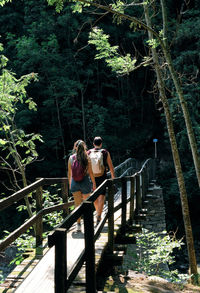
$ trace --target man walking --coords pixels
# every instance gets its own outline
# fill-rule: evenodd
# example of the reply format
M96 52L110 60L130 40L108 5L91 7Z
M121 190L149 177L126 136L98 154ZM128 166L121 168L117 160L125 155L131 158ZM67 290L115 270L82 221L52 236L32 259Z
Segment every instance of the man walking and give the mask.
M96 187L97 187L103 183L106 178L107 180L107 169L106 171L107 166L108 166L111 173L111 178L114 179L115 177L114 169L110 154L106 149L102 149L102 138L100 137L95 137L93 141L93 144L94 148L89 150L88 152L89 158L90 156L92 168L96 183ZM107 188L105 188L102 193L102 194L98 196L97 200L94 203L97 214L97 226L101 220L101 216L103 209L105 199L106 189Z

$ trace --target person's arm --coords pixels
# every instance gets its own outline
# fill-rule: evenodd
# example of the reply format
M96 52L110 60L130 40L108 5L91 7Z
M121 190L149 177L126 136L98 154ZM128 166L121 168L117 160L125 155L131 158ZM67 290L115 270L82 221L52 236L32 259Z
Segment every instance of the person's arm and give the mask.
M71 188L72 173L71 170L71 161L69 157L68 164L68 176L69 188Z
M93 173L90 158L88 161L88 173L91 179L93 186L93 190L97 189L96 188L96 185L95 178Z
M114 179L115 177L114 167L112 161L111 157L109 152L107 152L107 163L109 167L111 174L111 178Z

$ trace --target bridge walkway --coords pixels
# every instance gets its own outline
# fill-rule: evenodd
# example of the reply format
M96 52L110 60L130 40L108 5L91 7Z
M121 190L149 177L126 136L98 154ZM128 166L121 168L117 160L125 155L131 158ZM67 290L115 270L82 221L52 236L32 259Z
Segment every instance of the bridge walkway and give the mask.
M21 265L17 266L11 274L7 278L9 289L0 290L0 292L14 293L54 293L54 278L55 256L55 247L48 249L47 246L44 252L44 256L39 260L35 259L30 260L29 263L25 260ZM80 255L84 248L84 237L83 233L76 233L75 229L75 225L73 225L67 234L67 270L69 273L73 265L76 261ZM101 256L107 244L108 240L108 233L107 235L108 225L106 221L103 229L100 234L100 235L95 243L95 259L96 269L97 269L101 260ZM74 281L74 285L72 285L68 291L70 293L75 292L81 288L84 288L85 280L85 267L83 266L79 273ZM114 216L115 224L114 228L116 234L121 222L121 210L118 210ZM119 204L120 200L121 190L116 194L116 198L115 205ZM103 216L107 209L107 204L106 202L102 216Z
M106 180L93 192L88 201L75 210L64 220L66 227L61 223L61 229L55 229L49 238L49 244L52 248L46 248L41 259L37 259L32 253L32 258L26 259L9 275L4 283L4 287L0 286L0 292L14 293L50 293L55 291L58 293L65 292L68 285L68 292L76 292L75 288L71 289L75 283L85 285L87 292L92 292L90 287L96 288L95 281L95 271L100 263L101 257L106 246L109 245L109 250L111 253L108 257L115 257L118 250L118 257L121 252L114 238L118 230L124 238L128 219L133 223L134 218L137 222L140 215L149 183L154 178L155 170L154 161L151 159L146 160L139 171L135 159L129 158L116 169L116 173L120 171L119 177L112 180ZM4 240L0 242L1 246L1 250L14 240L21 233L33 223L37 223L39 238L41 234L40 228L42 216L56 210L62 209L69 205L67 203L47 208L43 208L42 203L42 190L44 185L49 185L61 182L63 185L64 197L67 184L67 178L42 178L29 186L14 194L7 199L1 201L0 209L5 209L15 202L21 199L28 193L36 190L36 198L39 207L36 215L21 226ZM106 187L108 190L108 202L104 209L105 216L101 223L95 229L93 239L93 224L92 218L96 218L92 208L92 204L97 197L99 192ZM80 237L74 231L76 219L83 215L84 219L84 225L85 233ZM63 231L62 243L57 236L62 231ZM114 192L114 183L118 185L118 193ZM37 245L37 256L39 247L42 251L44 246ZM67 254L65 260L65 249ZM67 232L67 242L65 237ZM75 280L74 277L79 272ZM83 268L79 271L82 266Z

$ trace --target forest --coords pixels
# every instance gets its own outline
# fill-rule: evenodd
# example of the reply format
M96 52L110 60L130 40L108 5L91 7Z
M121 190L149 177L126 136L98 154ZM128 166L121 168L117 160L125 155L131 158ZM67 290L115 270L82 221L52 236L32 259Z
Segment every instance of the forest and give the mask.
M33 182L40 177L67 177L67 161L76 140L82 138L90 149L94 136L103 137L103 145L110 153L115 166L131 156L141 162L150 157L155 158L155 144L152 140L157 139L157 181L164 191L167 227L168 231L175 231L182 236L184 232L179 190L163 103L159 92L152 54L147 31L139 25L130 26L129 20L113 16L111 12L85 4L81 14L73 11L74 2L61 1L33 0L15 0L11 1L0 1L0 41L1 45L0 98L0 168L1 188L0 199L7 197L24 186ZM180 83L191 120L198 151L200 146L200 120L199 116L200 102L199 95L200 89L199 76L200 60L200 40L199 36L200 20L200 9L197 0L166 0L167 22L168 29L167 38L174 68ZM165 91L173 123L189 204L190 213L195 241L199 241L200 221L199 186L182 108L182 104L179 98L163 53L158 45L159 63L165 85ZM119 56L129 56L136 61L136 67L125 72L118 72L108 65L107 58L111 58L111 54L103 58L97 57L97 40L91 41L91 33L98 26L108 37L110 46L117 46ZM160 0L151 1L150 15L153 28L162 33L162 14ZM133 0L126 3L126 13L145 22L145 15L142 2ZM5 213L0 213L1 233L12 225L12 217L5 220ZM16 152L20 155L22 171L16 161ZM55 1L63 9L54 6ZM8 144L8 140L12 140L12 147ZM26 181L21 175L23 170ZM18 221L22 220L20 214ZM76 10L81 10L77 5Z

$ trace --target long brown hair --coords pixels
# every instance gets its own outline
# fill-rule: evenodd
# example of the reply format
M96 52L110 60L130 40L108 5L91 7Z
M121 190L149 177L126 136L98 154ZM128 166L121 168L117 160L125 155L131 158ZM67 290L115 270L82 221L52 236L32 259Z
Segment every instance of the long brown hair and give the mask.
M79 140L75 142L74 147L76 148L76 152L77 160L80 162L81 166L85 169L83 170L87 170L88 164L88 157L86 151L86 145L84 141L83 140Z

